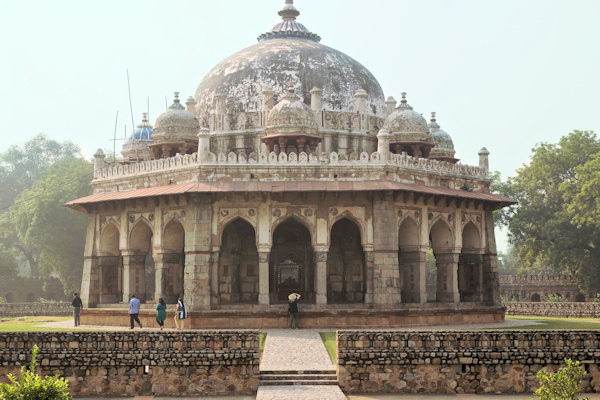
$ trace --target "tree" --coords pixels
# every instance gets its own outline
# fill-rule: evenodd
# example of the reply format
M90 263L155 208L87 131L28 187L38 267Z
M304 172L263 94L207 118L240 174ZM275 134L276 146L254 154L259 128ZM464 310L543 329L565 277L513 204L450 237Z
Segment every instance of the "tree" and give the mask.
M500 223L507 223L509 230L509 240L518 252L518 258L523 264L523 268L533 270L545 269L551 274L565 273L577 275L581 287L587 288L600 282L600 272L596 267L600 261L600 226L591 222L592 212L599 212L597 203L592 202L588 191L586 197L579 193L586 182L581 182L580 176L588 176L587 183L591 184L599 179L592 173L599 163L600 142L592 131L575 131L560 139L558 144L541 143L534 148L529 164L517 170L517 175L498 189L499 192L518 201L518 205L508 208L500 219ZM595 211L589 210L595 205Z
M91 193L90 181L93 175L93 163L80 158L67 158L54 163L30 189L22 192L9 211L19 241L39 259L40 273L57 273L67 293L77 290L81 283L81 278L87 221L86 216L62 206L66 200L87 196Z
M4 279L15 277L17 276L18 262L12 249L7 248L0 244L0 275Z
M565 359L565 365L561 366L557 372L553 373L549 373L543 369L538 372L537 377L540 383L540 387L535 391L535 395L541 400L577 400L581 391L581 383L586 374L584 366L578 361L573 362L571 359ZM585 396L584 399L589 399Z

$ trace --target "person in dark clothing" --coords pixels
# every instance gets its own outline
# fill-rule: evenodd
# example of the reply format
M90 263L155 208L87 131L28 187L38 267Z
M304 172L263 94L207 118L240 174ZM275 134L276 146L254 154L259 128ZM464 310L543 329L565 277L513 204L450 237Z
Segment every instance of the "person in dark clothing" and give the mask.
M298 301L301 297L301 294L293 293L288 296L289 302L289 311L288 309L289 317L289 328L292 329L295 320L295 329L299 329L299 316Z
M77 293L73 293L73 298L72 305L73 307L74 325L76 327L80 325L80 316L79 318L80 311L83 307L82 301L78 295Z

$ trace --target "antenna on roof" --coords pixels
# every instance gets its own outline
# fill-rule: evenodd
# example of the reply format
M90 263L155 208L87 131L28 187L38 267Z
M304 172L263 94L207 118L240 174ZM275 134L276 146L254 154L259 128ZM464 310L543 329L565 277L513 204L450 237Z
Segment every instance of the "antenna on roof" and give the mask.
M131 117L132 121L132 126L135 131L135 126L133 114L132 109L131 91L130 88L130 82L128 70L127 68L127 79L129 96L130 110Z
M117 129L118 115L118 111L117 109L116 115L114 132L113 143L113 163L117 162L116 161L116 140Z
M165 95L165 111L168 110L167 101L167 95Z
M149 122L150 120L149 105L149 96L147 96L147 118Z

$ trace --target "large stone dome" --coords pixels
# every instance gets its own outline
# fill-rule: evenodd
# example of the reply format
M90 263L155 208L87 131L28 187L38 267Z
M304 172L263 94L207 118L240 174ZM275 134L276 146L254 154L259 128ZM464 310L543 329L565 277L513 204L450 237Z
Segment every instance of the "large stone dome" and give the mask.
M371 72L354 59L339 51L319 43L320 37L308 31L303 25L296 22L295 18L299 13L293 6L292 1L287 0L284 8L279 13L284 20L259 37L260 42L234 54L218 64L204 77L195 94L197 115L201 117L211 113L215 106L215 98L218 93L228 95L228 112L257 111L261 109L261 92L266 89L274 90L274 102L278 101L286 94L288 80L297 82L296 92L309 106L311 100L310 91L314 86L323 90L322 105L324 109L353 112L356 91L363 88L367 93L367 111L379 115L384 115L385 99L380 85Z

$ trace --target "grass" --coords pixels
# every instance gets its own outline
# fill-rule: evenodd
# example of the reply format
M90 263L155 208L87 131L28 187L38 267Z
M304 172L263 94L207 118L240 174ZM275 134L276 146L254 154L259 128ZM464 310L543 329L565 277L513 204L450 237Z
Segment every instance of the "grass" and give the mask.
M538 317L510 316L509 319L534 321L540 323L540 324L501 328L501 330L595 330L600 329L600 323L597 319L589 318L565 318L543 317Z
M36 317L2 318L0 324L0 331L34 332L47 331L71 331L74 329L66 328L53 328L36 326L44 323L70 320L73 317L59 317L39 316ZM25 321L17 321L21 318Z
M336 332L321 332L320 334L323 341L330 355L332 362L336 365L337 359L337 336Z

